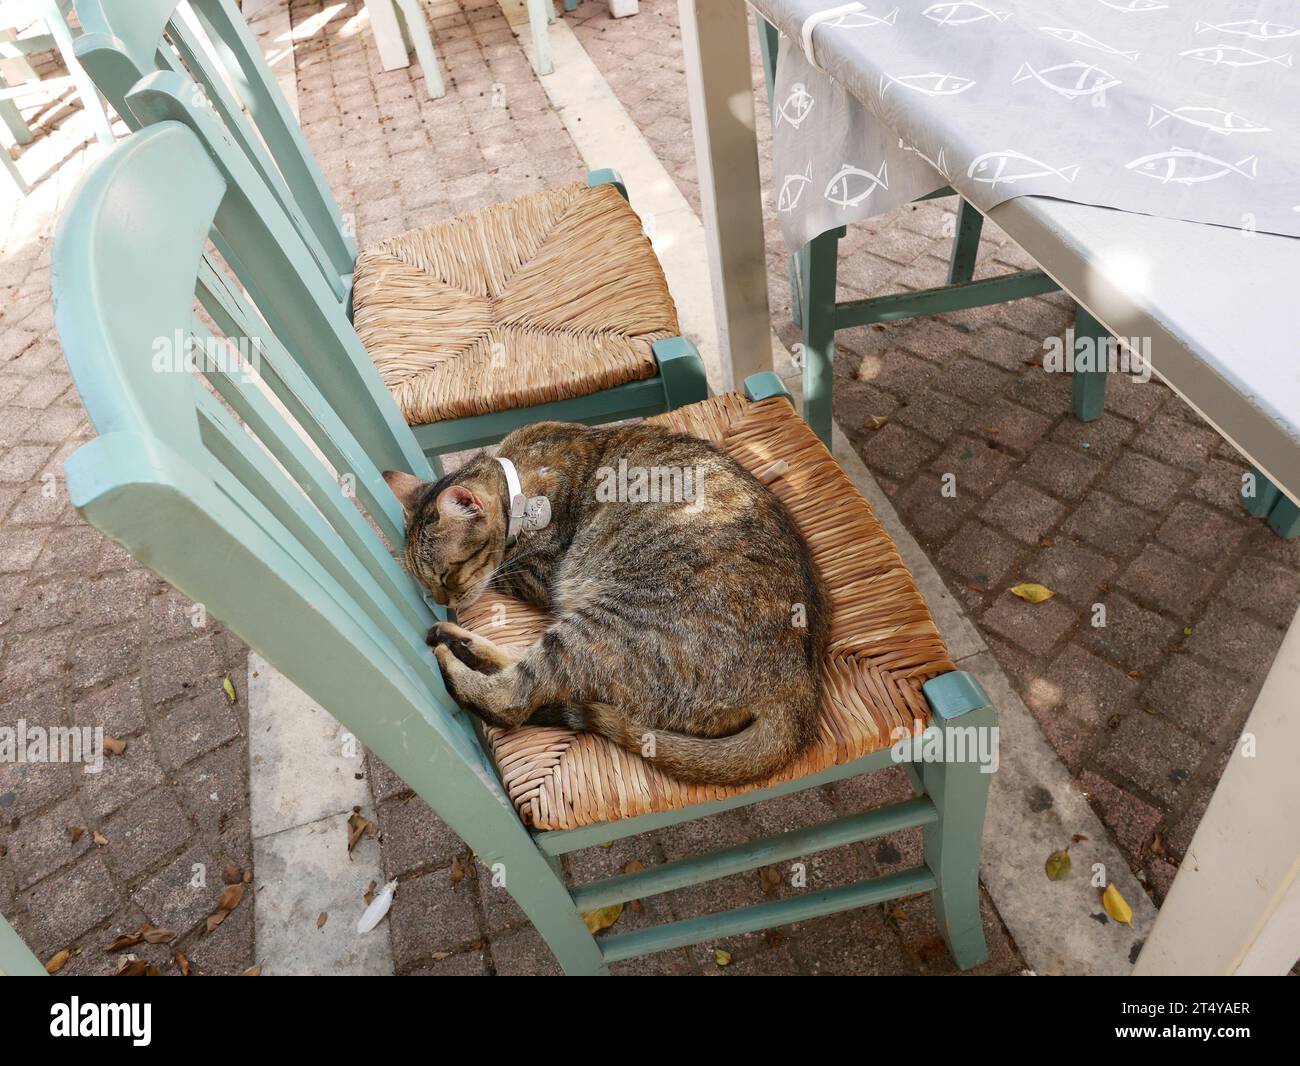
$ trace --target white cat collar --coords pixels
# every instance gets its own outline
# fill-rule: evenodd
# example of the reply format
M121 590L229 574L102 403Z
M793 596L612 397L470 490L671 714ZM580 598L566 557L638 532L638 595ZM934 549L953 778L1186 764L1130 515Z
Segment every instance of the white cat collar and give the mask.
M529 531L544 528L551 520L551 508L547 496L528 497L524 495L520 477L513 461L496 456L496 461L501 466L506 480L509 504L508 515L507 546L513 545L522 529Z

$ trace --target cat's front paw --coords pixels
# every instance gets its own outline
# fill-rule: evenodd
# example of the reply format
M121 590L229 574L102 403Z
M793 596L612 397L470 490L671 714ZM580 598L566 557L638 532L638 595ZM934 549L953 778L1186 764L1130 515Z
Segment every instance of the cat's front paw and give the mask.
M436 651L440 648L445 648L469 669L485 674L494 674L508 664L510 660L504 653L489 641L453 623L439 621L428 632L424 642Z

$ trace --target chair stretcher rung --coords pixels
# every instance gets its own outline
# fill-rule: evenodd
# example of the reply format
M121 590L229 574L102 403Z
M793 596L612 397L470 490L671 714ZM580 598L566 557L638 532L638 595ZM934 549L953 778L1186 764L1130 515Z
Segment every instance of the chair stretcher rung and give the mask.
M1058 291L1059 285L1042 270L1033 269L1019 272L912 292L896 293L859 300L837 303L834 316L835 328L840 329L919 316L973 308Z
M650 953L811 919L923 892L933 891L938 883L929 868L922 867L840 887L665 924L608 938L598 938L605 962L614 962Z
M647 897L749 870L937 821L938 811L930 797L920 797L883 808L768 837L701 855L662 864L634 873L620 875L574 888L571 895L579 911L590 911L619 902Z

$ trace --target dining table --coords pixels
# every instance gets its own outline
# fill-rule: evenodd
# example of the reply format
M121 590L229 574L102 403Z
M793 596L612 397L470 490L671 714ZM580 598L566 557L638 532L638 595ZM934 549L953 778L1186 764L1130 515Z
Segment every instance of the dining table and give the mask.
M876 197L881 209L925 182L893 149L909 153L933 170L931 185L949 183L1118 339L1140 339L1152 371L1285 497L1300 505L1300 350L1292 304L1300 290L1300 114L1284 100L1300 98L1300 14L1285 15L1286 5L1218 0L1181 14L1162 0L987 0L906 0L845 4L824 0L679 0L680 21L721 360L728 385L772 366L772 334L751 48L756 18L766 19L780 33L782 54L811 72L792 84L794 110L784 112L788 145L775 144L769 186L788 239L798 242ZM1134 970L1135 974L1285 973L1300 952L1300 613L1291 624ZM790 118L802 119L814 79L852 105L828 110L804 157L788 148ZM1212 103L1216 95L1247 84L1269 120ZM834 168L855 136L888 145L891 155ZM791 98L778 87L773 113ZM802 187L809 201L790 203Z

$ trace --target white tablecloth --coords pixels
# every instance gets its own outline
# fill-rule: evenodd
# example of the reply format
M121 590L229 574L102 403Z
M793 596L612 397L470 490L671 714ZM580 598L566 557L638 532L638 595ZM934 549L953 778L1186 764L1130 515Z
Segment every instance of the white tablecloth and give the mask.
M880 0L849 4L820 0L751 0L782 32L773 112L776 204L787 242L795 248L826 229L878 214L948 183L984 212L1011 197L1030 194L1241 229L1300 236L1300 8L1296 0L1199 0L1194 5L1178 0Z

